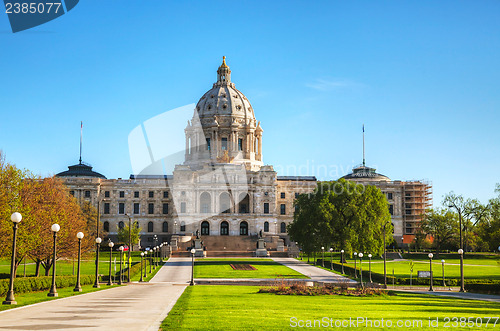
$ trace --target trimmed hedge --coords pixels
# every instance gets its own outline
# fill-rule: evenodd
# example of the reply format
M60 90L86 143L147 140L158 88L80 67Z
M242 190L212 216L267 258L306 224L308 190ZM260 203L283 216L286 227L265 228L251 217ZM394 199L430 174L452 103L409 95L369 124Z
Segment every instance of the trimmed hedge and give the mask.
M500 286L500 280L470 279L465 279L465 286L467 289L467 285L478 285L477 289L483 287L489 291L494 291L496 287L494 286ZM414 277L412 280L412 285L430 285L430 278L422 278ZM410 285L410 278L394 277L394 285ZM445 278L445 282L447 286L460 286L460 279L452 278ZM384 278L383 274L376 273L372 272L372 278L373 282L384 283ZM351 277L354 277L354 268L345 264L344 265L345 274ZM433 286L442 286L443 282L442 278L434 276L433 279ZM333 269L341 273L342 267L341 263L333 262ZM369 280L369 270L363 269L363 281L366 282ZM392 274L387 273L387 285L393 285L393 278ZM330 261L325 260L325 268L330 268ZM321 259L318 259L318 265L321 264ZM358 278L360 271L358 266L358 268ZM490 286L483 286L484 285L492 285Z
M52 276L42 276L40 277L17 277L14 281L14 293L24 293L38 291L49 290L52 284ZM56 287L58 288L71 287L76 285L77 276L56 276ZM0 279L0 295L6 295L8 291L10 279ZM81 285L88 285L94 283L95 277L90 275L81 275L80 281Z
M469 292L481 293L488 294L500 294L500 283L477 283L473 284L466 282L465 285L465 290Z

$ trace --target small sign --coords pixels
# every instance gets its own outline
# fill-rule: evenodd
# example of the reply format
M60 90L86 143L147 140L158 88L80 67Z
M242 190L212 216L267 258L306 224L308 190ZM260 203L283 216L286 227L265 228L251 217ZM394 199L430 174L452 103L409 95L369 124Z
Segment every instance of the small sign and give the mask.
M418 271L418 278L430 278L431 274L431 272L429 271Z

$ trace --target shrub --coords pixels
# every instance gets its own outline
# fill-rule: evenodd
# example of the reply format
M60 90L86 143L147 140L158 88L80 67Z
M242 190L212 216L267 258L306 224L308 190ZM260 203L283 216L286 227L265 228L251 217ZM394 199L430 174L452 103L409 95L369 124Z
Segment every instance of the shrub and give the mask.
M24 293L37 291L41 291L50 289L52 282L52 276L43 276L41 277L34 277L16 278L14 282L14 293ZM76 285L76 276L56 276L56 288L72 287ZM9 279L0 279L0 295L4 295L8 292L9 286ZM81 285L86 285L93 284L95 279L94 276L88 275L81 275L80 281Z

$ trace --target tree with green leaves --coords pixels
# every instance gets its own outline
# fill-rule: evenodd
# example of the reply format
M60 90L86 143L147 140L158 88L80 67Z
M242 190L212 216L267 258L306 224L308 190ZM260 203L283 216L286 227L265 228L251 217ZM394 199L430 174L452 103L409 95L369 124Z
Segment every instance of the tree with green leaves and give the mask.
M484 245L486 250L493 251L498 251L498 247L500 246L500 184L497 184L495 191L498 195L496 198L490 199L488 206L488 211L485 217L479 223L477 230L478 235Z
M433 245L437 252L439 253L441 249L449 249L456 248L458 227L459 228L458 215L450 210L440 209L437 210L429 209L426 213L420 224L420 230L427 235L433 236Z
M140 233L142 229L138 226L138 222L136 221L132 223L131 239L132 245L137 244L139 243L140 239ZM121 228L118 227L118 241L124 243L129 243L129 226L128 224Z

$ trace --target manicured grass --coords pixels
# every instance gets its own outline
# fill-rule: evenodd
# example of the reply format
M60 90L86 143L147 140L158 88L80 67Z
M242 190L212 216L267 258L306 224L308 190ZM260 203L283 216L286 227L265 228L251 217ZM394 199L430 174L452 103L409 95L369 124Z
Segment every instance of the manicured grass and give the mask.
M274 330L291 329L291 317L304 321L325 318L336 320L348 320L360 317L372 320L391 320L395 329L398 319L410 323L414 320L422 321L422 325L404 329L417 330L427 329L442 330L451 329L444 327L444 317L472 317L475 322L477 317L482 317L483 327L452 329L485 329L486 317L500 317L500 306L496 303L404 293L399 293L395 296L355 297L341 296L293 296L257 293L260 287L244 286L211 286L195 285L187 288L160 327L164 330L216 330L228 328L242 330ZM439 328L428 328L429 318L434 319L439 318ZM360 329L348 327L345 329ZM500 320L495 328L498 329ZM490 327L494 321L490 320Z
M270 259L229 259L197 259L195 262L194 277L197 278L308 278L308 277L280 264L275 262ZM234 270L229 264L249 264L256 268L256 270Z
M18 307L32 304L45 301L54 300L75 295L93 292L114 287L117 285L109 286L101 284L101 288L93 288L93 285L86 285L82 286L82 292L74 292L73 287L69 287L57 289L58 294L57 298L47 296L48 291L33 292L29 293L15 294L17 305L0 305L0 311L1 311Z

